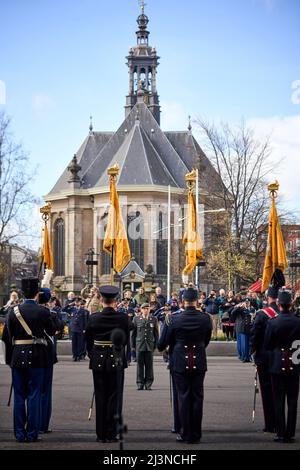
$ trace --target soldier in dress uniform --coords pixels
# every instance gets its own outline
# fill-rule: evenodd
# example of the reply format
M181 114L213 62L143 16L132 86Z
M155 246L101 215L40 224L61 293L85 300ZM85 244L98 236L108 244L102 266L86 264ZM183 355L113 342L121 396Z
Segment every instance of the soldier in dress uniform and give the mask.
M6 363L12 367L12 381L14 392L14 431L17 442L37 442L40 423L40 409L44 370L48 365L48 358L46 334L52 336L56 329L51 319L50 311L44 307L37 304L39 289L39 282L37 278L22 279L22 289L25 299L24 303L11 309L8 315L2 338L6 345Z
M96 433L98 442L113 442L117 441L117 425L115 417L117 413L120 415L122 410L122 397L124 378L124 370L127 366L125 351L123 353L122 363L117 365L117 358L115 349L112 342L112 334L114 330L119 329L124 332L124 345L126 345L128 340L130 328L130 321L127 315L116 311L117 304L116 299L119 293L119 289L114 286L103 286L99 288L103 304L103 310L90 316L85 335L87 345L87 349L90 360L90 368L93 372L96 409Z
M156 318L150 314L150 303L144 303L141 307L141 316L136 316L133 320L132 343L132 350L137 352L137 386L138 390L151 390L151 387L154 380L153 363L153 354L157 344L158 338L158 322Z
M180 418L178 396L178 392L176 388L176 384L174 378L173 362L172 351L169 349L167 353L168 355L168 367L170 374L171 379L170 388L172 385L172 397L173 423L173 427L171 432L179 435L181 432L181 423ZM165 316L165 320L162 327L160 332L160 336L158 342L158 350L162 352L164 349L164 344L165 346L169 326L172 324L174 317L182 313L183 309L179 309L176 311L170 312Z
M86 354L86 348L84 336L85 331L88 320L89 313L82 305L82 301L81 297L77 297L74 299L74 303L67 305L64 309L68 314L70 318L70 326L72 333L72 349L73 361L76 362L84 359Z
M44 369L43 381L41 393L40 429L40 433L46 434L52 432L49 427L52 411L52 394L53 372L53 366L58 362L57 358L55 342L55 336L46 335L48 360L47 366ZM63 321L56 312L51 311L48 304L51 298L51 289L42 287L40 291L38 299L39 306L40 305L47 308L50 312L53 325L54 325L56 335L63 327Z
M299 390L300 354L299 356L300 340L300 319L293 314L292 309L292 296L290 291L283 289L279 291L278 302L280 311L279 315L268 322L265 338L265 349L271 351L270 371L274 395L275 407L276 429L277 435L274 440L277 442L294 442L295 436L297 416L297 406ZM285 415L285 403L287 400L287 422Z
M183 292L183 297L185 309L181 314L175 317L170 325L164 342L160 342L160 349L165 349L168 345L172 352L173 370L176 387L178 394L180 417L182 428L181 435L177 437L177 442L199 443L202 435L203 396L204 397L203 387L205 375L207 368L206 354L205 350L210 341L212 329L211 320L208 314L198 311L196 307L197 306L198 292L193 288L188 288Z
M278 294L278 290L276 287L270 286L267 292L267 301L268 305L264 308L257 311L254 322L251 329L250 341L251 349L257 369L260 385L265 424L263 432L275 433L275 412L274 397L272 388L271 375L269 371L269 365L271 352L265 349L264 345L265 333L269 320L275 317L279 314L279 308L276 302Z

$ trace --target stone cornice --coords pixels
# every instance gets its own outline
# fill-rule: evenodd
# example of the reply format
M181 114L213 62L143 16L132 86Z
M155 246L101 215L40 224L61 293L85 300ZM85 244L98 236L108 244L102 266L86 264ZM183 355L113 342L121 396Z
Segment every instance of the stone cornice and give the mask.
M66 199L71 196L82 197L88 197L94 195L109 194L109 185L104 187L95 187L88 189L72 189L64 191L54 194L49 194L43 197L45 201L56 201ZM129 185L127 186L118 186L117 188L119 194L126 193L138 193L142 192L149 193L160 193L164 194L168 193L168 186L146 185ZM171 187L171 194L184 195L187 190L182 188L177 188ZM201 192L201 195L209 195L205 192Z

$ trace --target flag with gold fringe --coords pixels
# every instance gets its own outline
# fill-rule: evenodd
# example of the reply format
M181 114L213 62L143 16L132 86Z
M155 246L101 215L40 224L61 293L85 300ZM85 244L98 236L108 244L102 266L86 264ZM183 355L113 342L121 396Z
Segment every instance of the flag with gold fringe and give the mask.
M130 249L125 226L120 208L118 195L116 187L116 179L119 169L118 165L116 165L107 171L110 176L110 206L108 218L108 222L103 243L103 249L113 257L113 264L114 270L120 274L130 261L131 257Z
M287 262L286 251L279 219L278 216L275 201L275 196L280 185L276 182L268 187L272 195L272 202L269 219L268 240L267 251L264 265L262 285L262 292L265 292L268 288L271 282L275 272L275 270L279 270L283 273L287 267L288 263Z
M53 255L49 234L47 224L47 222L45 222L44 229L44 234L42 252L42 259L44 264L47 268L48 270L53 271L54 271L54 264Z
M185 246L186 264L185 268L183 270L182 275L184 280L187 281L189 273L190 275L197 265L203 258L202 245L198 229L197 222L197 214L195 197L193 193L193 190L195 186L196 178L196 172L194 169L192 172L186 175L186 179L189 190L188 197L188 205L187 228L183 238L183 242Z

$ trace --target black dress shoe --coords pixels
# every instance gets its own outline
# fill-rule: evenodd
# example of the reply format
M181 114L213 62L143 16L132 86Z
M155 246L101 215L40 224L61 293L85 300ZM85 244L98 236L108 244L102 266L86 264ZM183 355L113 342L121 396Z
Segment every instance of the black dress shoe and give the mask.
M27 439L26 442L28 443L32 443L41 442L42 440L42 438L37 438L33 439Z
M200 437L199 439L196 439L187 441L188 444L199 444L201 441Z
M96 442L101 443L105 443L108 441L105 439L101 439L97 437L96 440Z
M269 433L273 434L275 433L275 429L273 428L264 428L263 431L263 433Z
M139 386L138 385L137 390L143 390L144 388L144 386Z
M107 439L106 442L109 443L115 443L119 441L118 438L113 438L111 439Z
M149 386L147 387L146 385L145 390L147 390L151 391L152 390L151 386Z
M274 442L280 443L284 443L285 442L285 438L281 437L282 436L277 436L274 438Z
M284 440L285 443L289 443L292 444L296 442L294 437L286 437Z

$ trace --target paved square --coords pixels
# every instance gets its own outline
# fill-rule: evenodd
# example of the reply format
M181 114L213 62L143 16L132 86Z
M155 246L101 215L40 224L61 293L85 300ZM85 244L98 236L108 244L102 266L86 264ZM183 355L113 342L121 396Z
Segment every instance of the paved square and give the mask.
M258 398L256 423L252 424L251 420L253 399L253 389L255 369L252 364L242 364L236 358L222 357L208 357L209 370L206 376L203 429L203 439L200 445L183 445L175 442L175 436L169 432L172 425L169 394L169 374L161 357L155 357L155 380L152 391L137 391L135 381L136 364L131 365L126 373L124 420L130 432L126 436L125 449L130 450L142 449L153 450L240 449L300 449L300 413L298 412L297 442L293 445L280 445L273 443L272 436L261 433L263 423L260 396ZM52 434L45 436L42 442L34 444L16 444L12 430L12 408L6 406L9 392L10 378L10 369L4 365L0 365L0 394L1 398L0 413L0 449L101 449L118 450L118 444L103 445L95 442L94 415L90 423L87 418L92 394L92 375L88 368L88 362L73 363L65 357L55 366L53 396Z

